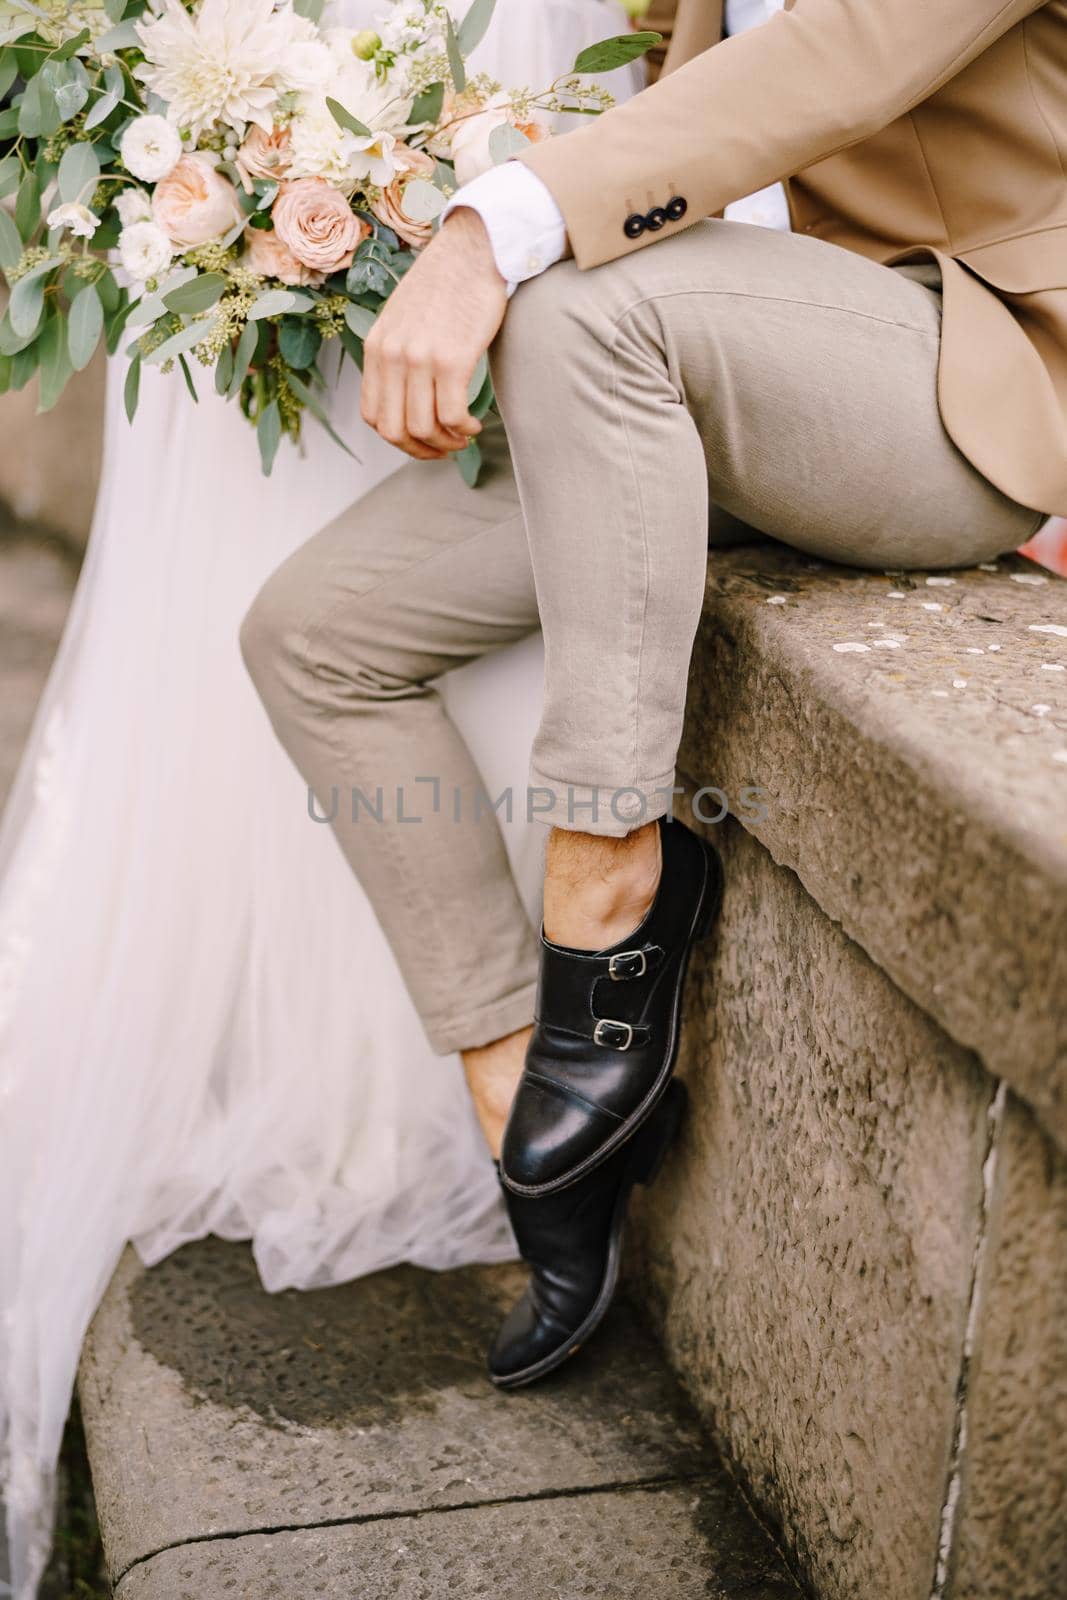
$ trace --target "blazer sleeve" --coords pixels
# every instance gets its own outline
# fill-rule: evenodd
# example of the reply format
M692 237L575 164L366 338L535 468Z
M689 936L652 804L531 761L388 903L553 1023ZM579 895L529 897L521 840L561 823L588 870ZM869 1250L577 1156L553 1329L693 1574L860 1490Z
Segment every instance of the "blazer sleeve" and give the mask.
M630 100L563 139L542 142L519 156L543 181L558 202L579 267L589 268L671 235L733 201L867 139L929 96L1046 0L798 0L766 23L713 46ZM626 230L653 209L658 208L657 229Z

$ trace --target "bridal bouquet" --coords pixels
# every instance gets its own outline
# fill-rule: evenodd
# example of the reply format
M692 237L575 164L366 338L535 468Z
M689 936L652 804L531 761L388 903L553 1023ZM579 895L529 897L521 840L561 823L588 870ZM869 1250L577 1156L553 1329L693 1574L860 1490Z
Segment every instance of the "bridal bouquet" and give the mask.
M213 369L217 392L237 401L257 433L264 471L269 473L283 435L297 441L307 411L337 439L324 406L326 354L361 363L363 342L386 298L432 236L449 194L483 169L548 134L545 115L562 111L596 115L612 101L589 77L633 60L659 40L655 33L631 33L583 50L571 72L542 91L505 92L483 75L468 76L464 63L490 26L495 0L473 0L458 24L444 0L393 0L373 32L323 26L320 0L0 0L0 202L0 264L11 293L0 327L0 391L21 388L38 373L41 411L53 407L73 372L86 367L103 338L110 353L127 343L126 410L133 419L144 364L181 371L195 401L190 361ZM472 384L471 409L482 416L493 401L484 361ZM469 483L478 477L477 445L457 459Z

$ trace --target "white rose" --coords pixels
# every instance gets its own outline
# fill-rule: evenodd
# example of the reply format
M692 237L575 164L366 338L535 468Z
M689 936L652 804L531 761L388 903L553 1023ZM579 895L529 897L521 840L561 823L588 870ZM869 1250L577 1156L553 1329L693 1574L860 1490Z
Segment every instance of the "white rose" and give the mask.
M143 282L161 275L170 265L172 258L172 248L170 239L164 231L152 221L141 221L124 228L119 237L118 248L122 265L133 279Z
M120 153L123 164L133 176L145 182L155 183L168 176L182 155L182 144L178 132L164 117L157 115L146 115L137 118L126 129L121 139Z
M47 226L51 229L55 228L68 230L76 237L91 239L99 225L99 220L89 208L82 204L73 202L62 204L51 211L47 218Z
M122 192L115 201L115 207L123 228L128 227L135 223L151 220L151 203L149 195L141 188L131 188Z

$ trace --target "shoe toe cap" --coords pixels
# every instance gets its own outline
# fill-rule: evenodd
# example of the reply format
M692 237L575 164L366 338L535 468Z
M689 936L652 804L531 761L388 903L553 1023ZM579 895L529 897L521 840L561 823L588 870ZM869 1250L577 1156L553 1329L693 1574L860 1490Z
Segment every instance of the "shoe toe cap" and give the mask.
M500 1165L505 1184L522 1189L535 1189L558 1182L597 1151L618 1126L616 1119L572 1099L563 1092L538 1083L525 1082L519 1090L504 1138Z

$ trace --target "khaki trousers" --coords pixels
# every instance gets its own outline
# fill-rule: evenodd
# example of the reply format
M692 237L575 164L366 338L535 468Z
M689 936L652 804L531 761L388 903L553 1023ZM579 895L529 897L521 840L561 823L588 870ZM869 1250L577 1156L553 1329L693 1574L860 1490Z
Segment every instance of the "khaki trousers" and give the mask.
M241 631L245 659L285 747L334 821L335 831L389 938L433 1045L442 1052L484 1043L531 1021L537 945L511 879L492 804L432 682L447 671L542 626L546 649L545 706L530 765L531 807L549 824L616 836L669 810L691 652L707 573L710 505L786 543L830 560L877 568L952 567L991 558L1024 542L1043 518L1006 498L966 461L943 430L936 395L941 301L935 267L888 268L818 240L715 220L586 274L565 262L517 291L492 358L513 464L500 429L487 434L485 485L469 492L451 463L415 463L398 472L295 553L264 586Z

